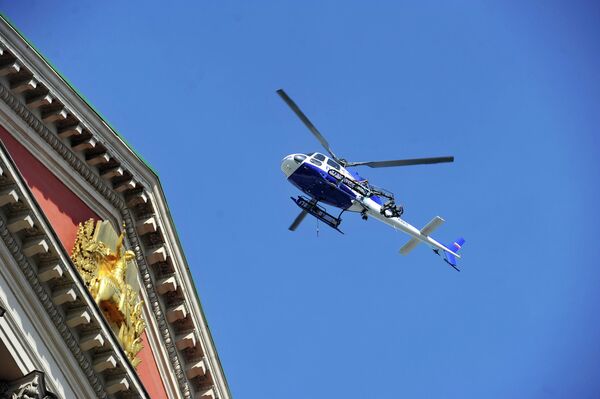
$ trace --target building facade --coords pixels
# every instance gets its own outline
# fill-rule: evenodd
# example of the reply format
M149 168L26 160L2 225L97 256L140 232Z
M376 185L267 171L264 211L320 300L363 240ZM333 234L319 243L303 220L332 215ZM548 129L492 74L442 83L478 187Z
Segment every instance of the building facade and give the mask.
M0 398L177 398L228 399L230 392L157 176L106 122L3 16L0 25Z

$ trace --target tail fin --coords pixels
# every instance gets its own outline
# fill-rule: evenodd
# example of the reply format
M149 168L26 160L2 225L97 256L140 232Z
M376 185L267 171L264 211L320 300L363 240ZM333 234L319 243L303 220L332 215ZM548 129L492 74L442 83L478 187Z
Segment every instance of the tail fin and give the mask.
M452 254L445 251L444 252L444 261L450 265L452 267L458 271L460 271L457 267L457 262L456 257ZM460 249L465 242L465 239L461 237L456 240L451 244L447 246L447 247L457 254ZM438 254L439 256L439 251Z

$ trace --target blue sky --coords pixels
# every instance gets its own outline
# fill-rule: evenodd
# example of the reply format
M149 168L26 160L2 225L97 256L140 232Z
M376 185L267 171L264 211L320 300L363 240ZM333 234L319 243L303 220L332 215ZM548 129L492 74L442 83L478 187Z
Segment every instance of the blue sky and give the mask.
M593 2L376 2L341 1L272 2L150 2L18 2L4 2L4 13L146 159L160 174L233 395L238 398L596 398L599 392L600 344L600 279L598 234L600 89L599 6ZM298 194L279 171L282 157L290 153L320 150L317 142L274 92L282 86L327 137L335 152L355 161L454 154L456 163L382 170L360 169L372 182L393 191L406 208L405 219L419 227L438 214L447 220L434 236L444 243L462 235L466 238L461 274L452 270L423 247L404 257L397 252L408 238L377 222L347 214L342 224L343 236L322 226L317 237L315 220L308 218L295 234L286 229L299 211L288 197Z

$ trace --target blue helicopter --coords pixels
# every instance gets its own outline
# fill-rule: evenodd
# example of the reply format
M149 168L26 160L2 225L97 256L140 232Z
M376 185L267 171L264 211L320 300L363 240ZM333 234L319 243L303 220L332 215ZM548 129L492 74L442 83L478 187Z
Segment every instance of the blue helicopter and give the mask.
M466 240L459 238L449 245L445 246L429 236L445 221L437 215L420 230L402 219L404 208L396 204L394 196L391 192L374 186L355 172L351 172L346 168L357 166L368 166L373 168L442 163L455 161L453 156L381 161L351 162L334 154L328 142L284 90L280 89L276 92L300 119L326 150L329 156L316 152L305 154L299 153L287 155L282 161L281 168L288 181L307 195L291 199L302 209L288 230L295 231L308 213L327 225L340 232L341 215L345 212L357 212L366 220L369 216L409 235L410 239L400 250L400 254L407 255L420 243L426 244L449 265L458 271L457 264L458 252ZM343 210L337 217L329 213L319 203L330 205Z

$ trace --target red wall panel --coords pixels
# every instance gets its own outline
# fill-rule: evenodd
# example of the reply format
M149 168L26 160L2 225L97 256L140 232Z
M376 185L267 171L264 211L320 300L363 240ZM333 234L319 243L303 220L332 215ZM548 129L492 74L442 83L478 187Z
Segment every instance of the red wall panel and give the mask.
M70 254L75 241L78 224L92 218L98 220L99 218L86 204L69 189L20 143L0 125L0 139L13 159L16 165L60 240L66 250ZM142 337L144 347L138 355L142 361L136 370L151 398L156 399L167 398L166 392L145 332Z
M23 146L3 128L0 127L0 138L11 156L36 199L68 253L70 254L76 237L78 224L91 218L98 219L100 218L78 197L71 191Z
M139 352L138 356L141 361L136 370L149 394L152 399L158 399L167 398L167 396L161 376L156 364L155 356L150 347L146 332L144 332L142 336L142 343L144 348Z

